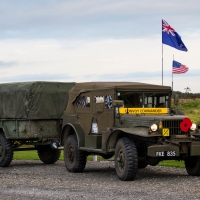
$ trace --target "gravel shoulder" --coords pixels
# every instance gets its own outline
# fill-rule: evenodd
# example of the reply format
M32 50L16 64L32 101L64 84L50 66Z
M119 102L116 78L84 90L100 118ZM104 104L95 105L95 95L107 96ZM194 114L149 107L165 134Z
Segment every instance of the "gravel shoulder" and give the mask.
M156 166L155 167L149 166L144 169L139 169L135 180L126 182L119 180L116 175L113 161L91 161L87 162L86 167L83 173L69 173L66 169L63 161L59 161L52 165L46 165L39 161L19 161L13 160L10 166L6 168L0 168L0 199L12 200L43 199L45 200L50 199L58 200L57 199L113 199L146 199L150 200L157 199L188 199L200 199L200 177L190 176L187 173L185 169Z

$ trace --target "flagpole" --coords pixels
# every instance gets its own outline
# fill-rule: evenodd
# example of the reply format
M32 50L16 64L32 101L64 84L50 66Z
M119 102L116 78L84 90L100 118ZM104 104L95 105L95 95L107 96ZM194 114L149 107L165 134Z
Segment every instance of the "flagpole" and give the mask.
M172 93L173 91L173 65L174 57L174 53L173 55L172 68Z
M162 45L162 86L163 84L163 43Z
M163 32L162 34L162 86L163 84ZM163 24L163 20L161 20L161 24Z

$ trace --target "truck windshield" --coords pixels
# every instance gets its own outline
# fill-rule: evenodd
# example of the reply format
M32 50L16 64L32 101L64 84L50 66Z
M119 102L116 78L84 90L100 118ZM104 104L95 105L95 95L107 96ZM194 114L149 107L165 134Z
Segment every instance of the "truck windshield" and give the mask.
M128 108L147 107L151 108L164 107L169 107L169 93L145 93L127 92L118 92L118 100L123 100L124 102L124 107Z

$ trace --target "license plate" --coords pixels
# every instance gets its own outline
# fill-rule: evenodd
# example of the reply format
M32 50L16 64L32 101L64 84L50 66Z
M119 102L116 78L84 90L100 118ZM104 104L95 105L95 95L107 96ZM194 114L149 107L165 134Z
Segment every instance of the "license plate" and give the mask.
M156 151L156 157L172 157L176 156L176 151Z

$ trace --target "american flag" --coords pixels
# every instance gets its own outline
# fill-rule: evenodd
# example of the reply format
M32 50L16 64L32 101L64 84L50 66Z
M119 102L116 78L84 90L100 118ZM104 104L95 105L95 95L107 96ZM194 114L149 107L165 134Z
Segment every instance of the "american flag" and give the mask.
M189 68L187 66L180 63L176 61L173 61L172 73L175 74L179 74L186 73L187 72Z

